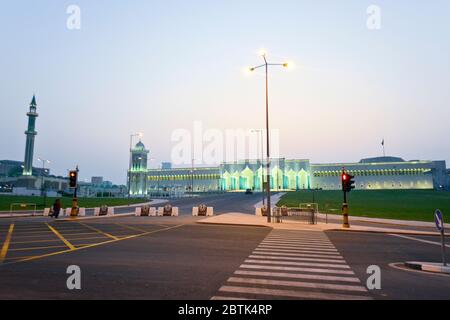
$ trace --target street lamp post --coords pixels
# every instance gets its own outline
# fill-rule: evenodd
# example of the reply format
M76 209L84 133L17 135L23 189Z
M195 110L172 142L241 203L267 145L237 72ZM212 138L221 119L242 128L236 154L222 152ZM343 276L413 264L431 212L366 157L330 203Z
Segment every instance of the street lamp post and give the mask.
M128 185L128 206L130 206L131 196L131 178L132 160L132 147L133 139L134 137L138 137L142 138L143 134L141 133L130 134L130 146L129 150L130 154L129 159L129 166L127 183Z
M192 159L191 174L191 199L194 195L194 163L195 159Z
M44 182L45 165L46 163L50 164L51 163L49 160L38 158L38 161L42 162L41 182L41 196L45 197L44 198L44 208L46 205L46 198L47 194L45 189Z
M267 161L266 165L267 169L267 183L266 187L267 199L268 221L270 224L271 220L271 193L270 170L270 142L269 119L269 85L268 74L269 66L281 66L287 68L289 63L269 63L267 60L266 53L262 52L261 54L264 61L264 64L255 67L249 68L252 72L260 68L265 68L266 97L266 104L265 108L266 116L266 143Z
M254 129L256 130L252 130L252 132L257 133L259 133L260 142L261 146L260 145L261 151L261 185L262 199L262 203L264 207L265 203L264 186L264 172L263 167L264 157L263 138L263 130L261 129Z

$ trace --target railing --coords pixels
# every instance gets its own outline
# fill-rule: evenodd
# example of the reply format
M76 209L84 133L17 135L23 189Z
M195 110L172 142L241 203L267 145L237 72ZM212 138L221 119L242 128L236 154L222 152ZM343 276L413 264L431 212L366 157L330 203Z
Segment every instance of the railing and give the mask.
M300 205L302 206L296 207L276 207L274 211L274 218L280 222L284 219L300 221L303 221L313 225L317 224L317 212L318 214L317 206L313 206L309 207Z
M12 203L10 206L10 211L11 215L14 211L24 211L22 212L28 211L32 211L33 216L36 214L37 206L35 203ZM22 210L14 210L15 206L16 207ZM30 207L34 209L31 210L26 210Z

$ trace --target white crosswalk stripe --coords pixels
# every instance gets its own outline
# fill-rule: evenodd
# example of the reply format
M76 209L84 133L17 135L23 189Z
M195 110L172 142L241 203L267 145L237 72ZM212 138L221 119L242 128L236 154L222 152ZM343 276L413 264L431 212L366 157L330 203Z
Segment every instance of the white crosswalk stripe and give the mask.
M290 257L284 256L277 256L255 255L250 255L249 258L256 259L275 260L279 260L300 261L304 261L319 262L340 263L346 263L345 260L331 259L311 258Z
M268 299L302 299L325 300L363 300L372 299L367 290L361 283L334 245L323 232L307 231L274 230L267 236L227 281L211 299L215 300Z

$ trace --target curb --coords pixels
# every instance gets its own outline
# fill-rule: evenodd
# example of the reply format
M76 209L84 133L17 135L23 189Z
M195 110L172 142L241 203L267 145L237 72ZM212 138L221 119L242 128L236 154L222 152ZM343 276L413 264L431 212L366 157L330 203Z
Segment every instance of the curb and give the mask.
M207 222L198 221L195 223L200 224L210 225L229 226L234 226L247 227L251 227L268 228L270 229L274 227L269 226L253 224L241 224L237 223L235 224L225 223Z
M439 263L421 262L404 262L405 266L414 270L428 272L432 273L436 273L450 275L450 266L443 266L443 265Z
M328 231L335 232L345 232L364 233L385 234L402 234L406 235L425 236L440 236L440 233L432 232L425 232L410 230L412 231L406 230L399 232L399 230L388 231L390 230L383 231L379 230L370 230L340 229L330 229L326 230L322 230L325 232L330 232Z

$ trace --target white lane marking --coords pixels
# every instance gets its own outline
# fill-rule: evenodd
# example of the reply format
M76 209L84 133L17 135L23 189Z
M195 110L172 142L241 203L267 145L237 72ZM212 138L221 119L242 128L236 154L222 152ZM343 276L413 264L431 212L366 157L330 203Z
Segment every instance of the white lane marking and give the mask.
M329 241L318 241L300 240L296 241L290 240L285 240L279 239L281 240L267 239L266 239L262 241L265 242L275 243L290 244L305 244L328 245L334 245Z
M272 248L264 248L260 247L262 248L256 248L255 251L267 251L278 252L297 253L306 253L317 254L335 256L339 256L341 255L337 252L326 252L322 251L322 252L315 250L302 250L304 249L292 250L280 249L276 250Z
M338 270L328 269L318 268L284 267L280 266L262 265L254 265L244 264L240 266L240 268L245 269L256 269L267 270L290 271L295 271L302 272L319 273L338 274L345 275L354 275L354 272L350 270Z
M346 269L350 269L349 265L335 264L316 263L308 262L300 262L284 261L276 260L278 261L262 260L254 260L248 259L244 261L244 263L249 264L268 264L272 265L303 266L314 267L329 268Z
M232 297L219 296L215 296L210 299L211 300L224 300L222 301L231 300L231 301L234 300L238 301L241 300L253 300L251 299L244 298Z
M442 244L441 242L437 242L426 240L421 239L407 236L395 234L389 234L392 236L405 239L416 241L429 244L435 245L442 246ZM450 245L446 244L446 247L449 247L450 249Z
M289 249L294 250L298 250L307 249L316 251L333 252L337 252L337 249L326 248L307 246L285 246L279 245L281 246L270 245L266 245L262 244L257 247L259 248L267 248L288 250Z
M232 277L228 279L228 282L248 284L267 285L277 286L292 287L309 288L318 289L337 290L348 291L367 292L366 288L362 286L343 285L329 284L294 281L272 280L264 279L246 278Z
M267 237L266 240L281 241L302 241L321 242L328 242L329 240L330 239L324 238L321 239L317 238L295 238L277 237Z
M320 262L339 263L344 264L347 262L346 261L342 259L338 260L334 259L330 259L310 258L293 257L281 256L277 256L257 255L250 255L249 258L254 259L269 259L274 260L279 259L283 260L300 261L307 261Z
M333 276L323 275L305 274L289 273L275 272L253 271L242 270L238 270L234 273L237 275L256 276L272 277L285 278L300 279L315 280L326 281L341 282L362 283L359 279L355 277Z
M319 244L326 244L331 245L333 244L329 241L323 240L324 241L300 240L294 240L276 239L264 239L263 241L271 242L284 243L300 243Z
M257 250L252 253L253 254L260 254L276 256L283 256L302 257L323 258L341 259L344 260L341 255L323 255L315 253L299 253L279 252L275 252L267 250L268 251L261 250Z
M264 241L259 245L271 245L279 247L304 247L321 248L330 249L334 249L336 248L332 245L326 244L319 244L299 243L292 243L274 242L270 242Z
M276 289L254 288L247 287L228 286L223 286L218 290L223 292L242 293L261 295L267 295L277 297L288 297L308 299L327 300L371 300L371 298L366 296L348 295L315 292L307 291L282 290Z

